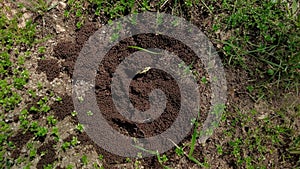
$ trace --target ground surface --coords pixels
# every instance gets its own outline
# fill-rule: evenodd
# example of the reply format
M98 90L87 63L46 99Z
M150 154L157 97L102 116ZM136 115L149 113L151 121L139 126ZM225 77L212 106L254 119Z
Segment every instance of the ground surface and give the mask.
M273 2L213 1L156 1L146 2L138 1L103 3L91 0L87 2L76 0L45 2L47 1L18 2L1 0L1 10L1 68L1 103L0 123L1 131L0 168L167 168L300 168L300 99L299 95L300 67L299 1L277 3ZM74 111L73 101L71 96L73 71L76 60L84 44L93 33L111 20L135 11L161 11L185 18L200 28L211 40L218 51L224 65L228 87L228 101L219 126L205 144L193 143L193 130L180 144L159 157L143 158L124 158L111 154L94 143L85 132ZM171 76L159 70L151 69L145 73L139 74L132 80L130 88L130 99L136 108L143 111L149 109L148 95L154 89L160 89L166 93L169 101L162 116L151 123L137 124L123 118L114 108L109 85L111 81L112 74L122 59L139 50L127 46L138 46L144 48L158 48L165 49L180 56L192 70L197 70L199 77L197 81L201 95L201 112L206 112L210 104L210 81L200 62L182 43L170 38L152 34L142 34L122 41L107 54L97 73L95 86L98 104L109 124L123 134L138 137L148 137L161 133L169 127L178 114L180 102L179 89ZM200 126L194 131L199 131L207 113L202 113L197 122Z

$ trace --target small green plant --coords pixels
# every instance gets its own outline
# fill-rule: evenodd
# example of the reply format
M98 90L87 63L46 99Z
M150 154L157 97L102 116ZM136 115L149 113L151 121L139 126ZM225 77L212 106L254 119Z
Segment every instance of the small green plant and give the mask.
M168 161L168 159L166 155L165 154L161 156L158 151L148 150L147 150L144 148L136 145L132 145L135 147L143 151L147 152L151 154L156 155L157 158L159 162L165 169L169 169L170 168L162 164ZM137 155L139 157L137 158L142 158L141 153Z
M187 75L192 74L194 77L195 78L197 79L199 76L198 72L195 70L193 70L193 63L189 64L191 65L186 66L184 62L183 62L179 64L178 65L179 68L185 68L183 69L184 75Z
M93 112L92 111L88 111L87 114L88 116L92 116L93 114Z
M49 97L45 96L37 102L38 107L34 106L31 106L29 110L30 112L35 113L42 113L40 112L46 113L51 109L50 106L46 105L48 104L47 101L48 103L48 98Z
M118 17L122 16L126 13L132 13L136 10L134 8L135 2L134 0L130 0L126 1L124 0L112 2L107 1L89 0L93 5L97 6L95 13L96 15L100 15L100 13L103 13L109 16L111 18L109 19L114 19ZM146 5L145 3L144 5Z
M27 85L27 82L29 78L29 72L26 70L22 70L24 71L20 72L17 70L15 70L14 73L16 74L18 74L13 77L14 81L14 87L15 87L20 90L21 89L23 88L26 83Z
M38 48L38 52L42 54L45 53L46 49L46 47L42 46Z
M29 91L28 89L28 93L34 98L36 98L37 94L36 96L36 92L34 92L34 91L30 89Z
M17 104L21 102L21 98L17 93L12 90L13 88L14 87L6 82L10 80L0 80L0 85L2 89L0 92L0 101L1 107L7 111L14 109Z
M43 137L47 135L48 131L49 130L45 127L39 127L41 126L37 127L37 128L34 134L35 134L36 137Z
M217 153L220 155L224 154L223 153L223 149L221 145L216 145L217 147Z
M81 142L79 142L77 137L73 136L71 142L70 141L71 145L72 147L73 145L73 147L79 144Z
M295 137L295 140L294 140L292 145L290 146L289 150L290 154L300 154L300 136Z
M85 10L86 6L84 5L87 3L83 3L86 1L80 0L67 0L67 2L66 2L69 7L64 12L64 16L67 18L69 18L72 13L78 20L76 23L77 30L78 29L80 29L84 23L86 13L88 13Z
M81 134L83 132L84 128L84 126L83 125L79 123L78 125L77 123L76 130L79 131Z
M101 154L99 154L98 157L99 160L103 160L104 156Z
M40 110L35 106L31 106L29 110L31 111L29 112L38 112Z
M127 156L125 160L126 162L127 163L131 163L133 161L128 157Z
M37 150L35 148L31 148L29 151L29 156L31 160L35 158L37 154Z
M146 49L143 48L138 46L128 46L128 48L136 49L142 51L148 52L148 53L157 55L161 55L161 53L159 53Z
M49 125L56 125L57 124L57 120L55 119L53 115L47 117L47 121Z
M40 126L37 121L32 121L29 127L29 130L34 133L35 137L45 137L47 135L48 131L49 130L45 127Z
M66 169L73 169L75 167L71 164L68 164L66 167Z
M30 169L32 164L29 162L25 167L24 165L24 169Z
M240 144L242 143L240 139L238 138L233 141L230 141L229 143L233 148L232 154L237 158L237 162L240 163L242 162L241 149L241 148Z
M62 98L58 96L56 99L57 102L62 102Z
M193 6L193 1L191 0L185 0L184 2L186 6L191 7Z
M160 163L164 163L168 161L168 159L166 155L164 153L163 156L159 156L158 160L159 160Z
M146 11L150 10L150 6L148 1L147 0L143 0L141 4L140 2L141 9L142 11Z
M82 161L83 165L87 165L88 163L88 157L85 155L84 154L81 158L81 163Z
M188 144L189 148L190 148L188 153L185 152L184 149L176 144L171 140L168 141L170 141L174 144L176 148L175 150L176 154L180 156L184 155L190 160L197 164L198 166L206 168L209 166L207 162L205 160L203 163L197 160L193 155L195 149L197 138L198 138L200 134L197 130L197 129L199 126L198 120L194 119L190 122L193 124L194 124L194 130L192 136L191 142Z
M119 38L119 34L117 33L113 33L111 37L110 36L110 41L113 42L117 41Z
M83 21L80 21L76 23L76 27L79 29L82 27L83 23Z
M28 1L23 1L25 2L18 4L22 6L23 6L29 10L37 13L41 15L42 15L46 12L54 8L57 4L57 3L52 5L52 1L50 0L30 0Z
M80 143L81 142L79 142L77 137L73 136L71 141L66 141L62 144L61 148L65 151L71 147L71 146L74 147Z
M71 143L66 141L66 142L63 143L61 147L64 151L65 151L70 148L71 144Z
M190 150L188 154L188 158L192 161L199 165L199 166L204 167L204 165L196 159L193 155L195 148L196 140L198 136L197 127L198 129L199 124L196 119L193 119L192 122L193 125L194 123L194 130L193 132L191 141L190 146Z
M140 169L139 165L140 166L141 165L141 161L137 160L135 160L134 165L135 169Z
M59 131L57 126L55 126L52 128L52 132L51 135L54 136L54 140L57 141L59 141Z
M24 109L20 112L19 119L21 126L20 127L24 129L27 129L29 127L28 114L29 114L27 109Z
M71 112L71 116L75 117L76 115L77 117L77 113L78 112L75 111Z
M201 78L201 82L204 84L207 84L208 82L207 78L204 76Z
M37 83L38 90L41 90L43 87L42 83L40 82Z
M105 169L103 168L105 167L101 166L95 162L94 164L93 162L93 168L96 169Z
M177 148L176 146L175 153L179 156L185 155L184 154L183 148L178 146Z
M254 86L250 85L251 86L247 86L247 89L249 93L252 93L254 89Z
M77 97L77 98L81 104L84 100L85 99L81 96Z
M46 169L53 169L54 168L53 164L46 164L48 165L44 165L43 168Z

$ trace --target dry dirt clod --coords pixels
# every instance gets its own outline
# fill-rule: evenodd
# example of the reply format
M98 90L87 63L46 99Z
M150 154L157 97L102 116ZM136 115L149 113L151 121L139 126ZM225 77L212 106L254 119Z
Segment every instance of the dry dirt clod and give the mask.
M21 18L20 23L18 25L19 28L24 28L26 25L26 23L29 19L30 18L32 17L32 13L28 13L28 11L26 14L25 12Z
M63 27L57 24L56 27L56 33L61 33L66 31L67 30Z
M63 2L58 2L57 6L55 7L59 10L62 11L66 8L67 4Z

